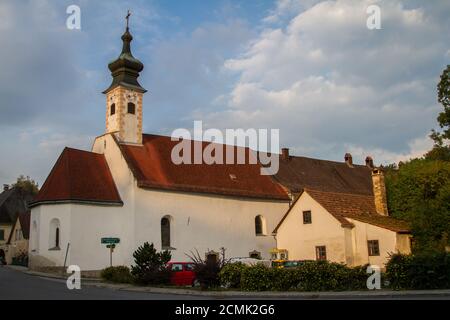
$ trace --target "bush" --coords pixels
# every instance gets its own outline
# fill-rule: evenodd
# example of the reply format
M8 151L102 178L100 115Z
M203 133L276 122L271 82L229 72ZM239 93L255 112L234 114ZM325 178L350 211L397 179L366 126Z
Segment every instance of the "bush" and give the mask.
M168 284L170 281L171 272L168 270L167 265L171 258L171 253L168 251L157 252L153 244L146 242L144 245L139 247L133 254L136 265L131 267L131 273L136 283L143 285L154 284L152 285Z
M408 256L399 254L393 255L386 266L386 276L392 288L397 290L402 289L415 289L419 290L424 289L450 289L450 253L435 253L433 254L428 254L412 255Z
M101 278L107 281L113 282L116 283L129 283L133 282L133 278L131 274L130 269L126 266L115 266L113 267L109 267L105 269L102 270L101 274Z
M270 268L260 265L248 267L242 270L240 286L242 290L249 291L331 291L356 290L366 289L367 274L366 273L366 267L349 268L344 265L340 264L323 261L306 262L296 268Z
M213 258L207 259L202 259L198 251L194 252L196 253L191 252L191 255L187 255L192 261L194 265L193 271L194 271L196 276L196 280L200 285L201 289L205 289L214 288L220 286L220 280L219 273L224 265L224 260L218 257L217 259Z
M219 273L220 282L224 287L229 288L240 288L241 280L241 274L243 270L247 268L247 266L240 262L236 262L238 263L229 263L225 265Z

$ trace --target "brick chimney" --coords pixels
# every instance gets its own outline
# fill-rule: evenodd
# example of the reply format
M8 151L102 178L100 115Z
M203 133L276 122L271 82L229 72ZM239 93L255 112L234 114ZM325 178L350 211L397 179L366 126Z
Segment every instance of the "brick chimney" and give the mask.
M367 156L365 160L365 162L366 166L372 169L374 168L374 162L372 157L368 156Z
M344 158L345 162L349 167L353 167L353 163L352 156L350 153L346 153Z
M3 187L3 191L8 191L9 189L9 185L8 184L4 184Z
M387 205L387 200L385 182L384 171L380 168L374 168L372 171L372 175L373 191L376 210L380 215L389 216Z
M283 148L282 151L281 157L283 161L288 161L290 158L290 152L289 148Z

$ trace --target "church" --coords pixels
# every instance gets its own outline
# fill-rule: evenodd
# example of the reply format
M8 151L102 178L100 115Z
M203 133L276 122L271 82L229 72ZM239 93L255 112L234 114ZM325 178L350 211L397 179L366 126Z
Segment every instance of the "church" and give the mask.
M366 250L365 241L378 239L364 239L356 245L360 238L352 237L357 223L345 225L343 231L337 230L330 240L326 225L317 225L315 208L324 208L319 204L309 207L308 201L303 205L305 195L315 191L334 195L338 202L350 195L364 195L363 206L368 201L373 204L355 209L362 201L347 201L339 208L346 212L346 202L353 213L352 218L363 226L373 225L379 234L394 234L380 239L378 251L385 249L404 252L410 249L400 234L409 236L407 225L397 229L389 228L396 220L388 216L384 184L371 159L366 159L366 165L354 165L346 159L344 163L291 156L288 149L282 149L279 172L273 176L261 175L262 164L173 164L171 153L177 142L170 137L143 133L142 128L145 90L137 80L145 66L131 54L132 36L128 27L122 37L123 47L120 56L108 65L112 76L112 83L104 92L106 99L106 132L95 139L91 151L64 148L37 196L31 204L29 252L30 269L79 265L82 271L98 271L110 265L133 265L133 251L145 242L153 243L158 250L170 250L174 261L189 261L187 254L197 251L204 256L225 254L225 258L248 257L267 259L275 258L274 252L284 252L284 258L303 259L314 259L314 249L320 259L326 258L324 247L328 245L329 257L334 257L333 250L339 250L338 258L329 259L351 264L368 262L363 259L355 260L352 256ZM293 211L312 213L315 229L297 240L296 236L302 226ZM116 243L112 254L104 239L113 239ZM318 210L317 216L326 215L330 210ZM201 142L202 148L207 148L211 142ZM307 250L296 250L305 245L309 246ZM340 218L338 213L334 219L341 224ZM252 151L244 148L247 155Z

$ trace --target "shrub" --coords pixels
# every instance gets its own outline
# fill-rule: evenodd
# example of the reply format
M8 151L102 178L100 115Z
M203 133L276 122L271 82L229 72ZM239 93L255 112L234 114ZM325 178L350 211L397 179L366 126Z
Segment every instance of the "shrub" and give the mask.
M241 274L243 270L247 268L247 266L240 262L236 262L238 263L229 263L225 265L219 273L220 283L224 286L228 288L240 288L241 280Z
M127 266L115 266L113 267L109 267L102 270L101 275L102 279L112 282L117 283L131 283L133 280L130 270Z
M196 278L200 285L201 289L207 289L216 287L220 286L220 280L219 273L225 264L224 260L218 257L215 259L210 258L202 259L198 251L194 252L196 253L191 252L191 255L187 255L192 261L194 265L193 271L195 272Z
M131 267L131 273L137 283L142 285L155 284L157 285L162 284L169 284L171 272L168 270L167 265L171 258L171 253L168 251L157 252L153 244L146 242L144 245L139 247L133 254L135 265Z
M433 254L428 254L412 255L408 256L399 254L393 255L386 266L386 276L390 284L393 289L450 289L450 253L435 253Z
M366 279L367 281L366 267L349 268L344 265L340 264L323 261L308 261L296 268L268 268L262 265L259 265L245 268L241 274L241 289L247 291L312 291L332 291L355 290L366 289Z

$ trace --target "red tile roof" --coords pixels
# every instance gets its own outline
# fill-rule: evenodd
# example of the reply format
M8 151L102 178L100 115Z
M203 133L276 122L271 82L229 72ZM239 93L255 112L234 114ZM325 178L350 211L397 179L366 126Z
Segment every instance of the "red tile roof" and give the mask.
M123 204L114 182L104 155L69 148L65 148L50 173L40 191L30 206L35 206L44 203L79 202L110 204Z
M384 216L377 213L373 196L362 195L358 194L351 194L332 192L326 192L309 189L304 189L304 192L306 192L340 222L343 227L351 227L355 226L347 219L351 219L366 223L396 232L401 233L409 233L410 228L407 222L388 216ZM291 210L296 205L294 203L274 230L275 234ZM299 195L296 201L297 202L300 197Z
M142 188L151 188L178 191L246 197L282 200L288 201L289 197L282 187L268 176L260 175L261 164L255 164L184 164L178 165L174 164L171 158L172 149L180 142L171 141L171 137L145 134L143 138L143 146L119 144L125 159L138 182L138 186ZM202 150L212 143L202 142ZM246 157L249 158L249 149L245 148ZM193 151L195 142L189 140ZM225 145L219 145L222 149Z

